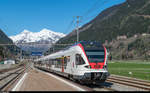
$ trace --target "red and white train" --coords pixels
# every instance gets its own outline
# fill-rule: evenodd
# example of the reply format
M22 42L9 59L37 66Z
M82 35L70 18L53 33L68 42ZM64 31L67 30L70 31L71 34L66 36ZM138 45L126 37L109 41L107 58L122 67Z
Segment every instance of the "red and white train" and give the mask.
M34 65L36 67L42 69L59 74L74 80L80 81L82 83L86 83L90 84L95 82L96 83L105 82L109 75L109 73L107 69L107 61L108 53L106 49L103 45L98 42L95 42L83 41L67 48L58 52L43 57L35 60Z

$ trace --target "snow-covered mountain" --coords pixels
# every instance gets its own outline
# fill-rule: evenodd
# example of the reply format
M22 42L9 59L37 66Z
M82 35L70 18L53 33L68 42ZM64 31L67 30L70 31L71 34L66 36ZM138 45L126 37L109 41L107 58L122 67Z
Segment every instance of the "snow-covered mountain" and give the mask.
M8 37L12 39L14 43L31 43L32 42L43 43L47 42L45 43L54 43L60 39L61 38L65 36L65 34L57 32L52 31L47 29L44 29L39 32L32 32L28 30L25 30L19 34L15 36L9 36L11 37Z
M39 32L32 32L28 30L25 30L19 34L15 36L10 36L9 38L13 40L14 44L15 42L17 46L26 51L31 52L36 52L34 51L39 52L44 52L48 50L51 46L49 45L43 45L45 44L49 44L54 43L60 39L61 38L65 36L65 34L57 32L52 31L47 29L44 29ZM18 44L22 43L26 43L27 44L19 45L17 44L20 43Z

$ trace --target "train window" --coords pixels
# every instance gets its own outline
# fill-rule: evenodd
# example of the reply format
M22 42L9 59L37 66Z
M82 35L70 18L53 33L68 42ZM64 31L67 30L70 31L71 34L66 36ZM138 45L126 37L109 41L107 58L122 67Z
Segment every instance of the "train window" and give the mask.
M67 57L64 57L64 69L66 69L67 63Z
M56 68L58 67L57 60L58 59L54 59L54 64Z
M85 64L85 62L81 56L80 54L76 54L76 65L80 65Z
M67 57L64 57L64 66L68 65L67 64Z
M104 58L105 54L104 49L102 50L85 50L86 54L88 58L89 62L97 62L95 63L100 62L104 62Z
M61 68L62 64L62 59L60 58L57 59L58 68Z

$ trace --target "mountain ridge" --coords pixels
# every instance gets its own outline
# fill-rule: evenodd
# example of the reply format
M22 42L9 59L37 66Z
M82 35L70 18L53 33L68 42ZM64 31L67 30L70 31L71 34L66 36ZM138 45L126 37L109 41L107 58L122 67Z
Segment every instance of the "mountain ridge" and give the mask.
M55 43L57 41L61 38L65 36L65 34L59 32L55 32L51 30L49 30L45 28L43 29L39 32L32 32L28 30L25 29L24 31L19 34L14 36L10 36L10 37L16 45L25 51L29 52L27 53L34 52L43 52L48 50L51 46L51 44ZM24 45L19 45L22 44ZM25 42L25 46L24 44ZM37 44L39 45L36 45Z
M12 36L8 37L12 39L14 43L27 43L36 42L40 42L45 40L47 42L55 43L57 40L65 36L65 34L57 32L52 31L45 28L43 29L39 32L32 32L28 30L25 29L24 31L19 34L18 34L14 36Z

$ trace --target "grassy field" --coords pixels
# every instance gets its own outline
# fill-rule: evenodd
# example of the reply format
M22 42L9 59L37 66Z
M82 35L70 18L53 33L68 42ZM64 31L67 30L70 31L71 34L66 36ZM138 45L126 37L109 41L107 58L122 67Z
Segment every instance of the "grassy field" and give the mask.
M134 61L109 61L108 65L108 69L110 73L110 74L114 74L118 75L131 77L145 80L149 80L150 82L150 62Z

